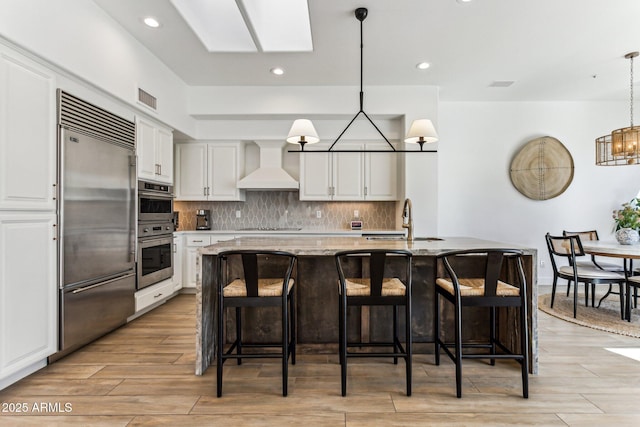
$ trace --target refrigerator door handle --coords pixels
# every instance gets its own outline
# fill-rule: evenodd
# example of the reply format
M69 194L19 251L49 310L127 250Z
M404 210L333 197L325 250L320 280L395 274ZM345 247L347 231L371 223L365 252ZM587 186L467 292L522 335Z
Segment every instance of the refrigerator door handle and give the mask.
M71 292L75 294L83 292L99 287L121 280L128 277L135 276L135 273L130 273L125 275L102 282L88 286L76 289Z

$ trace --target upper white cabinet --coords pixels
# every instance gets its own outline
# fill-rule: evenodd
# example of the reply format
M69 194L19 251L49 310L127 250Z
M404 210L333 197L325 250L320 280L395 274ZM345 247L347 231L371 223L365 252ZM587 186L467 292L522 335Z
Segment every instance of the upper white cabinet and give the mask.
M176 181L175 190L176 200L211 201L234 201L245 200L245 191L237 189L237 181L241 178L244 162L243 147L240 142L188 142L176 144Z
M26 58L0 46L0 210L55 210L56 154L56 80L51 71Z
M333 152L328 153L300 154L300 200L323 200L352 201L365 200L374 201L397 200L397 154L353 152ZM341 143L339 150L365 150L385 149L386 143ZM317 145L318 149L327 149L329 146Z
M365 200L390 201L398 199L398 154L374 153L365 153L364 160ZM366 144L367 149L385 149L387 144Z
M298 154L300 158L299 200L331 200L332 194L332 153L310 153L308 154ZM315 144L311 147L325 150L330 146L323 144Z
M173 184L173 138L172 131L141 117L136 117L136 148L138 159L138 176L142 179L163 183Z

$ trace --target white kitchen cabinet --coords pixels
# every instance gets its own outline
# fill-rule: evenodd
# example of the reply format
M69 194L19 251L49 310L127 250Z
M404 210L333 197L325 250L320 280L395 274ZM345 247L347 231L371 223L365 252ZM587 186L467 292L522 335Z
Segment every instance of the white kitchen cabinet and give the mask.
M56 213L0 213L0 390L4 380L29 367L44 360L57 351L57 303L56 256Z
M300 159L299 200L332 200L332 153L310 153L308 154L299 154ZM329 148L328 144L321 143L311 146L314 148L325 150ZM308 151L312 151L308 147Z
M244 160L243 148L240 142L221 143L215 142L189 142L176 144L176 200L207 201L242 201L246 198L244 190L237 189L237 181L242 177Z
M366 200L370 201L397 200L397 154L355 152L333 153L300 154L300 200L324 200L351 201ZM386 144L372 143L341 143L339 150L366 150L385 149Z
M183 270L182 266L183 264L182 260L183 256L183 235L174 234L173 239L173 275L172 279L174 286L174 290L178 290L182 288L182 281L183 275L182 270Z
M49 70L23 56L17 54L0 45L0 210L41 210L54 211L56 207L55 195L56 169L56 81L54 74Z
M363 153L346 152L344 153L332 153L333 158L332 163L332 187L333 185L332 199L337 201L364 200L365 196L364 169L364 157ZM348 150L362 150L365 144L353 144L341 143L339 149Z
M175 294L174 283L172 279L168 279L143 289L135 293L135 313L144 314L139 312L146 309L150 310L160 303L166 301Z
M138 177L146 180L169 184L173 184L173 140L172 131L141 117L136 117L136 150L138 158Z
M236 236L230 235L218 235L199 232L195 232L194 234L187 234L185 237L184 263L183 280L183 288L195 288L197 280L199 279L201 272L201 267L199 263L198 250L202 247L217 243L221 241L232 240Z
M398 154L374 153L365 153L364 158L364 180L365 190L364 199L372 201L392 201L398 199ZM366 144L368 150L379 149L385 149L387 144Z

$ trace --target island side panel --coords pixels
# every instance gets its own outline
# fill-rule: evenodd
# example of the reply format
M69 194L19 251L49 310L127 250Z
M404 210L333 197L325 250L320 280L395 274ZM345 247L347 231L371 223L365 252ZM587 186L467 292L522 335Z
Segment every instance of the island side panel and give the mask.
M298 342L302 344L332 344L337 346L338 340L338 277L334 256L299 256L298 261L298 277L297 324Z
M201 272L196 283L196 366L195 371L196 375L202 375L215 359L215 340L216 286L216 256L198 254L198 262L201 267Z

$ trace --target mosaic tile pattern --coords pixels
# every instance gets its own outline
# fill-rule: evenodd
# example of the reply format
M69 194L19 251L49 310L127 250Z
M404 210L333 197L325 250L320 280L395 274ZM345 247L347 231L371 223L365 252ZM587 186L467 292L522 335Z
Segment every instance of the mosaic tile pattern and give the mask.
M196 211L200 209L211 209L211 230L233 230L252 227L268 227L345 230L350 229L350 222L353 218L354 209L359 211L359 217L368 229L395 229L396 202L350 202L300 201L298 191L252 191L247 193L245 202L197 202L175 201L174 210L180 212L178 231L195 230ZM236 218L236 211L241 211L241 218ZM316 217L316 211L321 211L321 218Z

